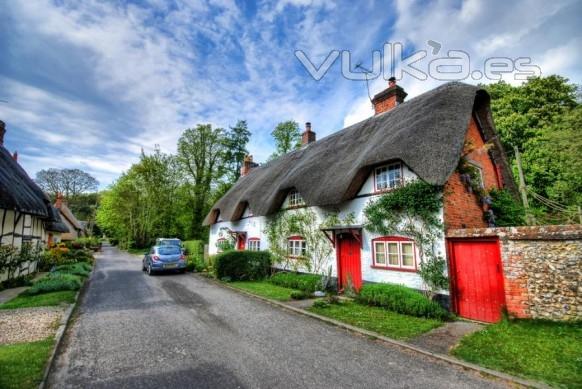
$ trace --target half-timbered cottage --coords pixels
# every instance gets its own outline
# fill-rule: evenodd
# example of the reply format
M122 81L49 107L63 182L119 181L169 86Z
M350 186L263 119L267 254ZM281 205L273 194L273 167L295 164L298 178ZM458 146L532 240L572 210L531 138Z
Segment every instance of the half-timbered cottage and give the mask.
M237 249L265 250L270 246L266 233L267 224L278 211L295 212L299 207L313 210L321 223L328 213L338 213L340 220L350 214L354 217L349 224L330 226L326 230L334 249L328 260L341 288L350 280L357 288L363 282L390 282L422 290L424 286L418 271L420 265L417 244L408 236L378 236L365 229L364 209L369 202L411 180L420 180L442 187L443 203L440 215L445 230L455 228L486 227L488 223L484 215L486 208L475 194L468 190L458 166L461 156L478 171L484 189L500 188L513 183L504 152L495 132L490 109L490 96L482 89L461 83L448 83L405 102L406 92L391 79L388 88L373 97L374 116L317 141L309 122L303 134L303 147L258 167L251 167L252 159L246 158L241 178L211 209L204 222L210 226L209 249L210 255L219 252L225 239L234 239ZM301 236L288 236L288 256L299 256L306 251L308 242ZM437 249L440 255L447 257L444 232Z
M66 241L74 240L81 237L85 235L84 232L85 229L81 222L75 216L68 206L68 203L61 193L58 193L56 199L54 206L61 214L63 223L67 226L68 232L61 234L61 240Z
M62 223L58 211L52 208L49 199L18 163L16 155L11 153L4 147L5 123L0 120L0 244L12 246L18 249L24 244L29 244L36 248L44 248L52 236L69 231ZM27 272L34 271L35 264L26 264Z

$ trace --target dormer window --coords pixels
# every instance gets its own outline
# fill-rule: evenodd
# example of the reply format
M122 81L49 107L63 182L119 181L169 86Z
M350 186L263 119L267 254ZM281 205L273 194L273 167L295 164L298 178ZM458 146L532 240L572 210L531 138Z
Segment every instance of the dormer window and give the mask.
M288 198L288 206L291 207L295 207L305 205L305 203L302 197L298 191L294 190L289 193Z
M375 169L375 191L379 192L388 190L396 188L402 184L402 165L399 163L393 163L393 164L382 166Z

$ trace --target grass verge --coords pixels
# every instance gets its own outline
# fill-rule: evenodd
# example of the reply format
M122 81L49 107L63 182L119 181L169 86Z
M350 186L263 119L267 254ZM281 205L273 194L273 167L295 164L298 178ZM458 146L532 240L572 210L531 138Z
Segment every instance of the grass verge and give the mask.
M441 320L414 317L393 312L380 307L368 306L352 302L345 302L338 304L332 304L327 307L312 307L308 309L311 312L343 322L358 327L375 332L394 339L404 340L409 339L429 331L442 325Z
M509 321L505 320L499 323L491 325L479 332L466 336L452 352L458 358L493 369L532 379L544 381L553 385L565 387L578 387L582 382L582 322L574 323L560 323L544 321L522 320Z
M54 292L37 295L20 295L0 305L0 309L11 309L24 308L48 306L54 306L62 304L60 303L65 303L69 304L74 302L76 291L57 291L59 292Z
M0 346L0 388L32 388L38 386L42 379L44 368L52 350L54 340L52 337L44 340L28 343L22 343Z
M130 254L139 255L143 257L144 253L148 252L149 250L149 248L129 248L125 250Z
M287 301L291 299L291 293L295 291L294 289L274 285L266 281L237 281L228 283L228 285L238 288L263 297L279 301Z

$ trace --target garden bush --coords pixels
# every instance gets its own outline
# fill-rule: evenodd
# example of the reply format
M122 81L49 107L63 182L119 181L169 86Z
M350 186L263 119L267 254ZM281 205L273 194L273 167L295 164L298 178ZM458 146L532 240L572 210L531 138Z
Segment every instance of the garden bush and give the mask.
M292 291L290 295L291 298L297 300L302 300L306 299L310 297L310 294L307 293L303 291Z
M321 287L321 276L312 274L304 274L285 272L280 272L273 275L268 281L276 285L286 287L303 291L307 293L313 293Z
M62 273L66 273L76 275L85 278L89 276L92 268L91 265L85 262L80 262L78 263L70 264L57 266L55 269L56 272Z
M414 290L401 285L385 284L364 284L356 298L359 303L370 305L380 306L396 312L413 316L439 319L442 320L449 318L450 314L437 303L430 300L422 294Z
M242 280L259 280L264 278L269 275L271 264L271 256L269 252L263 251L229 251L217 255L214 260L216 278L221 279L228 277L233 281Z
M187 255L187 269L190 271L194 271L200 272L206 270L206 265L203 258L204 252L204 242L200 240L192 240L188 241L184 241L183 246L185 250L185 254Z
M51 292L67 290L79 290L82 284L80 277L72 274L54 272L33 283L33 285L22 293L24 295L34 295Z

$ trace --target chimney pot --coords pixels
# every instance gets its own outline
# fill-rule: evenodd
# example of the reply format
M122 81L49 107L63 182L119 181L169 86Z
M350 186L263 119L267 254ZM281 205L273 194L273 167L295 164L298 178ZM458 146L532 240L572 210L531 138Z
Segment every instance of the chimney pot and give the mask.
M306 122L305 125L305 130L302 134L302 146L312 143L316 141L316 133L312 131L311 122Z
M243 163L241 167L240 176L243 177L247 175L248 175L252 168L257 166L257 165L253 160L253 156L251 155L246 155L243 160Z
M6 132L5 124L4 122L0 120L0 146L3 146L4 144L4 136Z
M394 108L403 102L407 95L403 88L397 85L395 77L390 77L388 81L388 88L379 93L375 95L372 101L373 107L374 105L375 114L379 114L390 110Z

